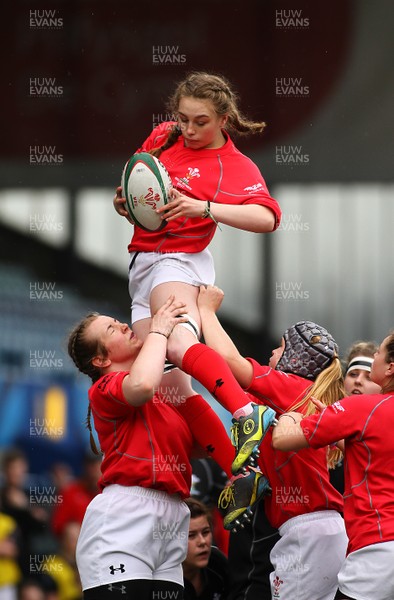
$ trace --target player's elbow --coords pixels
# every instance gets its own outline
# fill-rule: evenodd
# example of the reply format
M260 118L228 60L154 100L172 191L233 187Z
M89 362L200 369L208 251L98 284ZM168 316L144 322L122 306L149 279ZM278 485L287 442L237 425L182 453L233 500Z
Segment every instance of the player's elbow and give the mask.
M124 389L124 395L127 402L131 405L137 407L141 406L148 402L152 400L154 396L154 388L150 382L144 381L136 382Z
M262 209L262 213L260 218L256 220L255 225L255 233L268 233L273 231L276 227L276 218L272 210L266 207L259 207Z

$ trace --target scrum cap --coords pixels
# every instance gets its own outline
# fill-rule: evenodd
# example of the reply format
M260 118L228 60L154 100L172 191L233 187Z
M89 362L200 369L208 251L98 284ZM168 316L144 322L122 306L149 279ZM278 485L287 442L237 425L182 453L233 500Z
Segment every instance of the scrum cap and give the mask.
M333 338L326 329L311 321L300 321L285 331L283 336L285 341L285 349L280 359L277 364L276 369L285 372L291 373L310 380L314 381L317 377L332 361L335 356L338 356L338 346Z

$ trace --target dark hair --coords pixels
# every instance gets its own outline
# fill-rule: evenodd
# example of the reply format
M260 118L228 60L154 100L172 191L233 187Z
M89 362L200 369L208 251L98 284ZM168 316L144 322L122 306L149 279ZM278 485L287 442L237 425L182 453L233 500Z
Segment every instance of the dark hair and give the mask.
M213 524L212 514L209 508L205 504L193 497L190 497L185 500L185 502L189 508L191 515L190 514L191 519L197 518L203 516L207 518L210 527L212 528Z
M79 371L89 376L93 382L97 381L101 376L101 369L92 364L92 359L99 354L106 356L106 350L104 346L100 344L98 340L87 338L86 331L89 326L99 315L99 313L93 312L87 315L76 325L69 335L68 342L68 353Z
M22 460L28 463L27 457L23 450L16 447L12 447L5 451L2 457L2 461L1 461L3 469L5 469L16 460Z
M391 331L388 336L388 340L386 344L386 361L387 363L394 362L394 331Z
M93 312L87 315L76 325L69 335L68 342L68 352L75 365L79 371L89 376L93 382L97 381L101 376L101 369L92 364L92 359L99 354L106 356L107 354L106 348L96 339L91 339L85 334L88 327L99 315L99 313ZM91 424L91 407L89 402L86 420L86 425L90 434L90 445L94 454L101 455L94 439Z
M266 126L266 122L255 122L248 119L240 112L237 105L238 97L228 80L221 75L217 75L204 72L195 71L188 74L185 79L178 84L174 92L168 101L168 108L172 114L176 114L178 110L180 99L184 97L191 97L211 101L218 116L228 115L224 129L241 135L262 133ZM153 149L150 153L159 158L162 152L172 146L181 134L181 129L175 124L170 131L169 135L165 143L161 147Z

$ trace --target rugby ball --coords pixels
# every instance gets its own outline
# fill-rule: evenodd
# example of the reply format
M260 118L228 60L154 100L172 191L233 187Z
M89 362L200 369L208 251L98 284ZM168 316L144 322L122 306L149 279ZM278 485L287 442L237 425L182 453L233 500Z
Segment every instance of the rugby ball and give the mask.
M156 231L165 227L166 223L155 211L168 203L168 196L172 183L171 179L165 167L157 158L146 152L142 152L133 155L127 162L124 167L122 174L121 184L124 197L126 201L126 208L130 216L136 225L147 231Z

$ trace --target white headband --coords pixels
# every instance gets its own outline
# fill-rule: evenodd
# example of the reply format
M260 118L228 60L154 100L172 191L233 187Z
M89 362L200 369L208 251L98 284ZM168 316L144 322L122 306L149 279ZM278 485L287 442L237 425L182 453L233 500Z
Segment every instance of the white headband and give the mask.
M364 370L369 372L371 371L371 367L374 359L370 357L361 356L357 356L351 360L347 368L346 373L346 374L353 370L357 369Z

